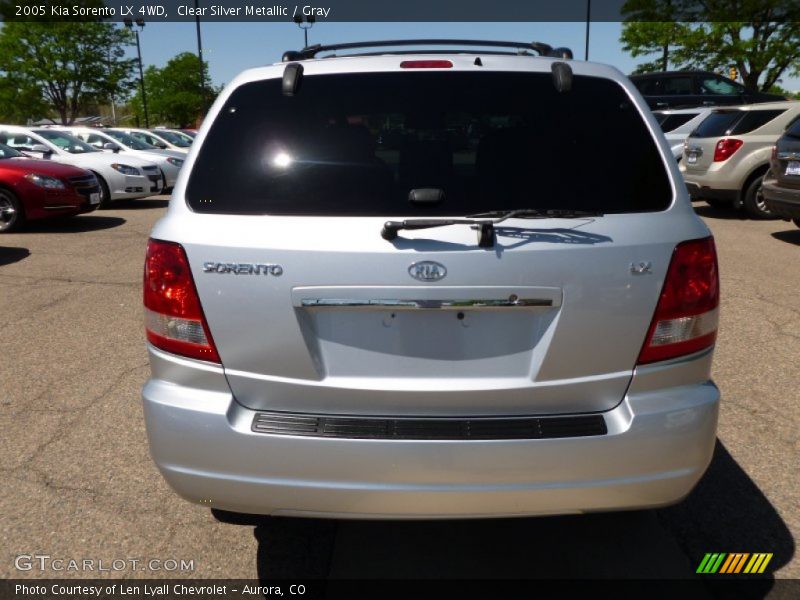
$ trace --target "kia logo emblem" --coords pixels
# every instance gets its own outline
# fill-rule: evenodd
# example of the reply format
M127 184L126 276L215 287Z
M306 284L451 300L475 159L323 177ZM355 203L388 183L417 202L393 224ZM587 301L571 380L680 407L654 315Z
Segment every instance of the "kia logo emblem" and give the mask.
M408 270L409 274L414 278L418 280L427 282L438 281L444 278L448 272L445 266L437 262L431 261L422 261L411 264Z

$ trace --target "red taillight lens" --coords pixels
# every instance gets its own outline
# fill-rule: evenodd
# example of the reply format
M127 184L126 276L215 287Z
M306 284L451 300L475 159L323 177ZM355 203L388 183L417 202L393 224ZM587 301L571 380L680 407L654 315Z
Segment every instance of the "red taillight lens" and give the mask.
M192 358L219 363L220 360L206 323L185 252L180 244L150 239L148 243L144 273L144 303L147 339L154 346L168 352Z
M448 60L409 60L400 62L400 68L453 68L453 63Z
M742 140L731 138L724 138L717 142L715 147L714 158L714 162L723 162L732 156L743 144Z
M774 145L771 150L771 160L776 160L777 158L777 145Z
M681 243L675 248L654 316L638 360L639 364L655 362L690 354L711 346L715 343L718 324L719 282L716 252L713 238L700 239Z

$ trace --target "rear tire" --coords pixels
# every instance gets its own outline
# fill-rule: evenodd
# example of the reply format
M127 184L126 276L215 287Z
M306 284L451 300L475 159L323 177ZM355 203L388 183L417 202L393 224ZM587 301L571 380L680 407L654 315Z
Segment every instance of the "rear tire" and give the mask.
M761 220L774 219L775 217L766 206L763 195L762 186L763 176L760 176L750 182L745 191L743 201L743 206L746 211L752 218Z
M94 173L98 181L100 189L100 202L97 208L102 210L109 209L111 205L111 198L109 189L107 184L103 178L98 174Z
M20 228L25 221L24 207L15 194L8 190L0 188L0 233L5 233L14 231Z

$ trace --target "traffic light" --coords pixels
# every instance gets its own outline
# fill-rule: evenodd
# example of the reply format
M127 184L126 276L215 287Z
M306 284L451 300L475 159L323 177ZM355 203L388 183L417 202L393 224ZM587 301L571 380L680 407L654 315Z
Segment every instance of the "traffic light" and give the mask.
M729 75L730 79L735 80L738 78L738 73L736 67L732 66L731 66L729 70Z

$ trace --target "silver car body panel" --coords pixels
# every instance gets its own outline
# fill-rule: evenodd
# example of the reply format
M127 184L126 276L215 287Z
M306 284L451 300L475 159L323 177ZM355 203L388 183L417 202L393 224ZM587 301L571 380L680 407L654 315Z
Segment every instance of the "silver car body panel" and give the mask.
M544 514L661 505L677 501L688 492L708 465L713 447L719 393L709 380L710 351L666 365L635 366L677 242L711 235L693 210L669 146L637 89L613 67L571 61L574 74L610 78L622 85L653 137L670 180L674 200L665 211L573 219L507 220L498 229L494 248L476 248L474 230L461 226L404 232L393 244L381 238L382 217L289 217L193 213L185 201L187 179L208 130L230 93L243 83L282 76L284 64L245 71L226 87L204 121L176 184L168 212L153 228L152 238L178 242L185 248L210 331L225 367L176 357L150 347L153 374L143 393L152 454L170 484L185 498L231 510L277 514L426 517ZM608 435L577 439L459 441L335 440L267 435L249 430L256 410L343 415L414 417L604 414ZM396 56L303 61L305 76L341 72L400 71ZM484 70L550 72L553 59L482 55ZM432 260L446 267L446 278L420 282L408 274L410 265ZM205 263L280 265L279 276L237 269L203 272ZM473 68L474 56L448 55L455 69Z

